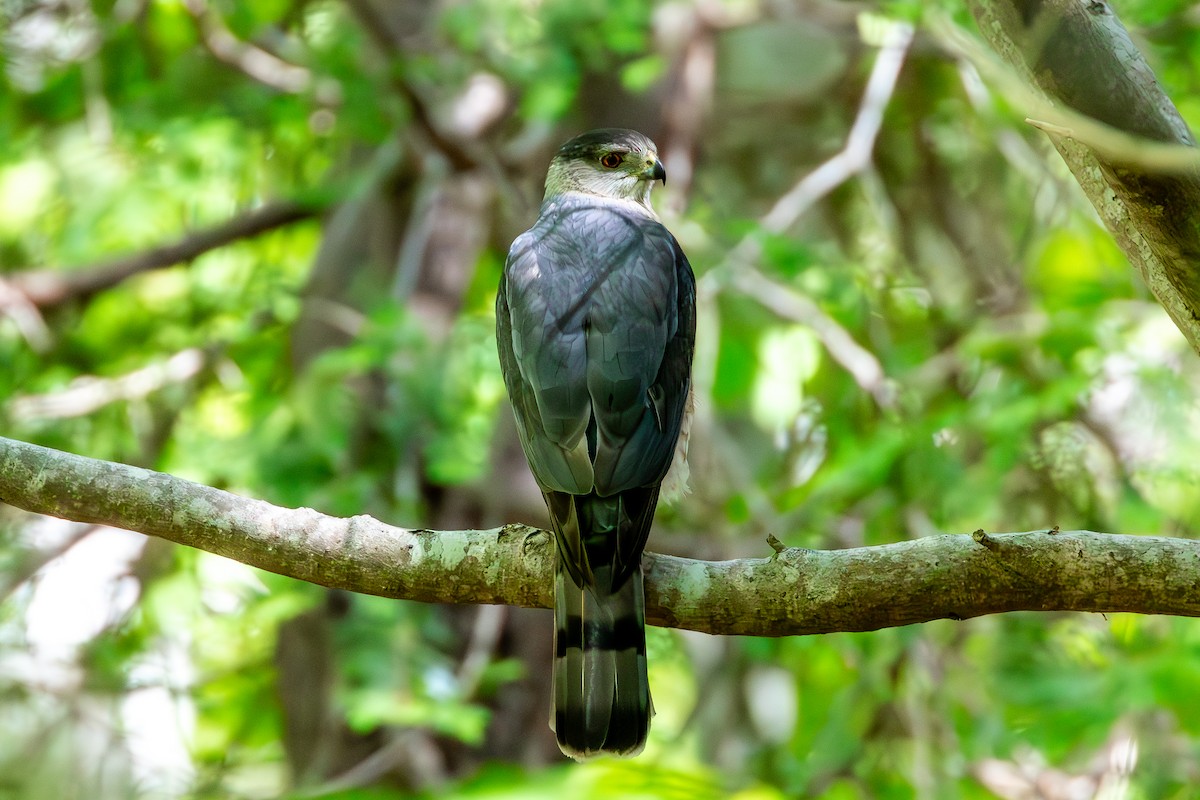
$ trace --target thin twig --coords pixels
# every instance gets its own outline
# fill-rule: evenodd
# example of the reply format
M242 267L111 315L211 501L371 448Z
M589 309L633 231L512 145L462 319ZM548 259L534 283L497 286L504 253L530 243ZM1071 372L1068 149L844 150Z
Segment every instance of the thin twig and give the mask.
M407 728L391 733L380 747L336 776L310 789L302 789L290 795L299 798L317 798L344 792L376 783L388 773L402 766L409 766L418 779L417 784L424 788L436 787L445 780L445 764L441 754L431 741L429 731L417 728Z
M876 59L855 119L842 150L808 174L779 199L760 221L759 230L742 238L721 267L702 279L702 290L712 291L712 281L725 277L733 287L752 297L779 315L810 327L834 360L848 371L861 388L870 393L882 408L894 405L894 394L878 359L855 341L848 331L808 298L768 278L753 265L762 258L761 231L782 234L817 202L835 188L869 167L875 142L913 35L913 27L904 23L892 23L885 32L883 45Z
M436 123L425 99L398 72L393 70L391 84L409 106L415 126L421 133L451 164L456 171L472 170L480 165L480 161L457 140L443 133ZM347 4L366 34L371 38L384 57L389 60L399 58L403 50L402 44L385 17L374 6L370 0L347 0Z
M86 415L114 402L140 399L167 386L189 380L203 369L209 358L206 352L198 348L188 348L173 355L164 361L149 365L117 377L81 376L71 381L64 389L46 394L17 396L8 402L8 410L13 420L20 421L59 419Z
M0 586L0 603L4 602L18 589L29 581L46 565L65 554L84 539L102 528L101 525L79 525L64 539L53 546L36 552L27 554L19 562L8 569Z
M508 612L507 607L502 605L483 605L478 608L472 627L466 653L461 662L458 672L458 695L464 700L474 697L486 668L491 661L501 637Z
M312 75L308 69L287 62L275 55L235 37L216 12L203 0L186 0L185 5L197 22L202 39L209 50L216 58L238 69L253 79L267 86L285 92L294 94L306 91L312 83Z
M1078 138L1075 133L1074 129L1058 124L1050 122L1027 117L1024 121L1028 124L1041 130L1047 133L1070 138Z
M207 252L239 240L253 237L287 225L314 217L321 212L321 205L282 201L268 204L246 212L222 224L193 233L175 242L99 264L69 270L39 269L13 274L8 279L9 287L21 293L28 302L41 309L51 308L114 286L136 274L189 261Z
M31 301L24 291L19 290L3 277L0 277L0 314L9 318L34 352L43 353L49 350L53 342L53 337L49 328L36 305Z
M797 322L809 328L822 343L832 358L848 372L860 388L871 394L881 408L891 408L895 401L894 387L887 380L881 364L875 355L858 344L849 332L808 297L768 278L756 268L738 270L731 279L732 287L755 300L782 318Z
M886 108L891 98L913 34L913 27L904 23L892 23L871 72L858 112L843 149L807 175L777 201L761 222L761 228L772 233L782 233L816 203L834 189L868 167Z

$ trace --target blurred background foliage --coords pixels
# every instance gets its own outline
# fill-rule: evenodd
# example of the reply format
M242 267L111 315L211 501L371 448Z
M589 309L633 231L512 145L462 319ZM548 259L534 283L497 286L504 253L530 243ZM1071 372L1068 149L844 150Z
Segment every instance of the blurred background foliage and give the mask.
M434 3L369 0L4 0L0 5L0 428L5 436L165 471L273 502L442 530L545 519L516 442L494 355L492 301L507 244L534 219L546 162L559 142L590 126L635 126L657 139L671 180L655 201L697 268L701 305L691 497L661 512L650 548L704 559L767 555L768 532L792 546L839 548L952 532L1062 527L1191 537L1199 526L1197 360L1134 274L1049 146L939 31L977 32L961 4L811 0L444 0ZM648 751L635 762L565 763L548 730L549 613L497 607L435 607L338 594L136 535L4 510L0 522L0 798L538 797L1187 798L1200 782L1200 626L1191 620L1123 615L1018 614L865 633L760 641L651 630L651 679L658 712ZM1194 130L1200 120L1200 13L1178 0L1121 0L1115 4ZM894 91L867 111L885 112L871 157L853 165L782 225L765 224L780 198L845 145L885 38L914 26Z

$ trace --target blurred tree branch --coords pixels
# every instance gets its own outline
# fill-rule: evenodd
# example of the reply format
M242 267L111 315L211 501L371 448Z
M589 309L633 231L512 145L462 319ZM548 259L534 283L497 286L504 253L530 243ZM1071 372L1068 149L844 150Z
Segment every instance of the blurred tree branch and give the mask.
M648 619L657 624L718 634L780 636L842 631L862 631L945 618L960 619L1016 610L1123 612L1200 616L1200 541L1054 530L1006 534L942 535L880 546L831 551L786 548L769 558L710 562L653 554L645 555ZM520 524L482 531L436 531L390 527L370 517L334 518L309 509L285 509L149 470L82 457L0 437L0 500L20 508L73 520L120 527L191 546L267 570L325 586L395 598L442 603L493 603L546 608L552 603L552 546L549 534Z
M871 167L873 150L914 33L913 27L905 23L890 23L879 33L880 47L853 124L842 149L806 175L773 204L770 210L759 222L760 231L781 236L814 205L840 185ZM702 294L714 291L717 282L723 280L783 318L793 320L811 328L834 360L845 368L863 390L869 392L881 408L893 408L895 400L895 388L887 379L879 358L857 343L849 332L808 297L768 278L755 265L763 256L763 243L757 232L745 236L734 246L720 266L701 278L700 289Z
M312 84L312 74L307 68L292 64L261 48L238 39L229 29L216 11L211 8L205 0L186 0L184 4L188 11L196 19L201 36L208 50L219 60L237 68L251 78L280 91L294 93L306 92Z
M1038 87L1052 102L1093 120L1111 132L1146 145L1102 146L1103 134L1075 135L1090 126L1034 121L1048 135L1123 251L1192 346L1200 354L1200 172L1195 163L1168 170L1150 169L1139 157L1139 149L1160 150L1163 144L1192 147L1196 144L1181 116L1158 84L1150 68L1107 2L1100 0L971 0L970 7L987 42L1030 84Z
M59 391L42 394L17 395L2 406L14 420L23 421L73 417L87 414L114 402L144 397L168 385L184 382L193 378L209 365L214 354L200 348L186 348L165 359L115 377L79 376Z
M316 216L323 211L323 204L289 201L278 201L247 211L219 225L192 233L175 242L95 265L68 270L38 269L13 274L5 279L9 293L18 292L26 302L39 309L54 307L111 287L140 272L166 267L191 260L207 252L239 240L256 236L281 227Z

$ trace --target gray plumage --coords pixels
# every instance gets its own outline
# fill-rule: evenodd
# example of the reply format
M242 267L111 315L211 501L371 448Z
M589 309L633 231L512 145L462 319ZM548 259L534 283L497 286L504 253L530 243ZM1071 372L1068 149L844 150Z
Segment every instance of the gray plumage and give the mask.
M600 753L631 755L642 750L652 714L646 671L641 557L662 482L673 460L688 400L695 325L695 287L691 269L677 241L658 220L649 204L650 187L665 176L653 142L635 131L602 128L564 143L551 163L539 219L511 245L497 297L498 351L522 446L546 501L557 544L553 726L564 753L580 759Z

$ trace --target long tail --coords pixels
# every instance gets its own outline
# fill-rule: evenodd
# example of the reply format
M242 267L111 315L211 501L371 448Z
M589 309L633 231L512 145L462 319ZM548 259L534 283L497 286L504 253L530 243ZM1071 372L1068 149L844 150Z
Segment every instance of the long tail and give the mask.
M624 503L615 498L557 496L550 509L560 541L556 572L554 698L551 723L563 753L580 760L601 754L631 756L641 752L647 738L652 710L647 673L643 579L640 562L622 565L617 553L619 535L640 537L636 548L639 559L644 536L637 528L648 525L653 513L653 497L646 515L641 508L630 520ZM610 527L604 518L620 523ZM568 513L559 517L555 507ZM571 546L575 541L583 546L577 549Z

